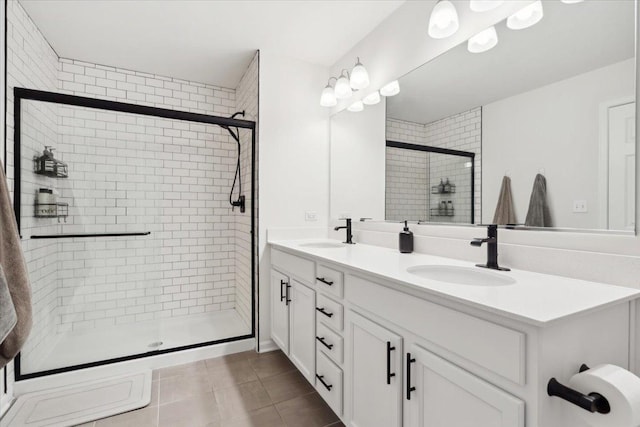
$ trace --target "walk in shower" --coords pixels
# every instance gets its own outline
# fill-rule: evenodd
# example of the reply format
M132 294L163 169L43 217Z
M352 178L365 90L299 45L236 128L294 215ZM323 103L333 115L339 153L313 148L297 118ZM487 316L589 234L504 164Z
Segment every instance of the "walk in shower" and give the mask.
M16 378L23 379L160 353L254 337L255 277L255 123L237 114L232 118L222 117L15 88L14 204L33 291L34 328L16 363Z

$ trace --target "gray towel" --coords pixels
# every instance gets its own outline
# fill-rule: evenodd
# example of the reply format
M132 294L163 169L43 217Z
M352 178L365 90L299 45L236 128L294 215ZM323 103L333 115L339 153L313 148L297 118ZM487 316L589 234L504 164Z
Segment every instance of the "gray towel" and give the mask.
M4 340L17 323L17 317L4 272L1 265L0 267L0 343L4 341Z
M7 187L6 178L2 167L0 167L0 265L3 269L17 318L17 322L9 334L0 344L0 367L4 366L13 359L23 346L31 330L32 322L31 290L28 278L27 270L21 247L15 216ZM5 312L1 312L2 318Z
M493 220L493 224L503 225L510 224L517 224L511 188L511 179L507 176L504 175Z
M552 222L546 194L546 180L544 176L538 173L535 178L529 204L529 206L525 222L525 226L538 227L552 227Z

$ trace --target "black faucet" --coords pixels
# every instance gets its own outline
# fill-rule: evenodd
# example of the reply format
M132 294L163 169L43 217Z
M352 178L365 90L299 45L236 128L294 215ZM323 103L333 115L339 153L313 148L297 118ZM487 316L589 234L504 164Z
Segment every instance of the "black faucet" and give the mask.
M476 264L480 267L504 271L510 271L509 268L500 267L498 264L498 236L497 234L498 228L496 224L487 225L487 238L476 238L469 243L473 246L480 247L483 243L487 243L487 264Z
M346 229L346 241L342 243L350 244L354 244L356 243L352 241L353 234L352 236L352 219L350 218L343 218L347 221L345 226L339 226L334 228L334 230Z

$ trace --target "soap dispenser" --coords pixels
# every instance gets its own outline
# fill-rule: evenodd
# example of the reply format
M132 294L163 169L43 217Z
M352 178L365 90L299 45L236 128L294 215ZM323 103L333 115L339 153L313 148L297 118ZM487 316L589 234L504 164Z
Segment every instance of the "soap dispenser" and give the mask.
M413 233L409 230L406 219L404 222L404 229L399 234L399 251L402 253L409 253L413 252Z

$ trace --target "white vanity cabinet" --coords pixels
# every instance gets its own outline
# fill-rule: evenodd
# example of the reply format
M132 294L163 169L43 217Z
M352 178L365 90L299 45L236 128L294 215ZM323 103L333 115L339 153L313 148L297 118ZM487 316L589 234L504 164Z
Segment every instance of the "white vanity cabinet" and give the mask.
M287 262L283 263L282 272L274 269L271 270L271 302L272 306L271 327L271 336L274 341L291 360L310 383L314 383L315 369L315 312L316 306L315 301L316 297L315 290L310 286L303 284L302 280L297 279L294 273L289 273L287 267L298 272L304 271L306 266L303 259L297 260L296 257L284 256Z
M569 402L546 395L547 382L553 377L565 385L581 366L608 363L631 369L635 356L630 346L635 303L632 292L613 290L623 295L620 299L548 320L527 321L480 305L464 304L452 298L431 293L392 277L370 273L368 269L351 267L356 247L345 252L343 264L339 264L337 256L295 255L297 251L272 247L272 337L348 427L588 427L576 415ZM392 257L387 250L379 248L381 259ZM364 247L365 252L376 255L378 250ZM550 304L561 304L556 300L548 299ZM554 280L542 275L541 280Z
M470 373L417 345L412 345L406 354L405 365L405 427L455 426L460 427L524 427L524 402Z

